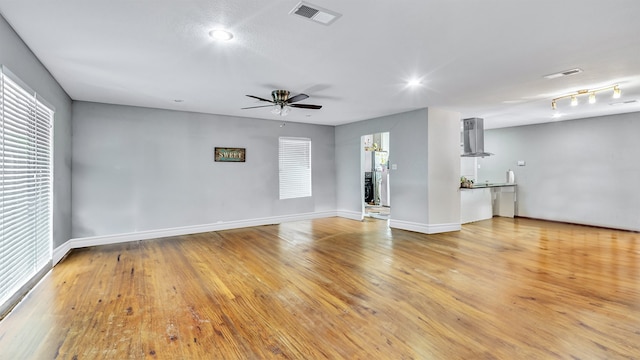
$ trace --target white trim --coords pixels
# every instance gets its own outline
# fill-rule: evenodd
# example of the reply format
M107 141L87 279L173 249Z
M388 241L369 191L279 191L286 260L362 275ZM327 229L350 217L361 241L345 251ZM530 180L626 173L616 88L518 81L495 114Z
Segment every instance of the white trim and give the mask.
M77 248L96 246L143 240L199 233L225 230L257 226L277 224L288 222L333 217L337 216L336 211L326 211L324 212L319 212L277 216L272 217L222 222L222 221L216 223L172 228L141 231L137 232L98 236L79 238L74 238L69 240L54 250L53 263L56 264L71 250Z
M221 222L216 223L163 229L151 230L128 233L78 238L74 238L57 247L53 251L52 261L54 265L61 261L70 250L78 248L112 244L127 242L207 232L284 223L288 222L333 217L340 217L358 221L363 221L363 215L359 212L344 210L332 211L287 215L262 218ZM432 225L398 220L389 220L389 227L428 234L455 231L461 230L461 225L457 223Z
M71 249L70 245L70 241L67 241L53 250L52 258L52 262L53 266L54 266L62 260Z
M428 234L442 233L445 232L457 231L461 230L461 223L439 224L428 224L411 222L391 219L389 223L389 227L399 229L411 231Z
M347 210L338 210L337 212L337 216L340 217L358 221L362 221L364 217L362 213L360 212L351 211Z

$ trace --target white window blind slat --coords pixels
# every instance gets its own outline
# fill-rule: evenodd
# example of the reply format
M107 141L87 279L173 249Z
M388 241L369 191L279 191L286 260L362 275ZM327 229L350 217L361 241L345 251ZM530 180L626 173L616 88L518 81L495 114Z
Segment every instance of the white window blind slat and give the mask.
M280 199L286 199L312 196L311 156L311 139L305 138L295 138L279 137L279 189Z
M14 297L15 293L51 261L51 240L52 170L51 132L54 112L36 99L36 95L24 87L3 67L0 76L0 260L0 309L4 308L6 302Z

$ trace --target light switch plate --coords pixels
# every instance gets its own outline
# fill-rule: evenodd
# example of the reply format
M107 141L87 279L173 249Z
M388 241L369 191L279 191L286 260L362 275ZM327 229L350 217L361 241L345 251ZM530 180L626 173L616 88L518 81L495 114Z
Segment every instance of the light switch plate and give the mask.
M517 163L518 166L525 166L526 164L527 163L523 160L518 160Z
M392 164L391 167L392 170L397 170L397 164Z

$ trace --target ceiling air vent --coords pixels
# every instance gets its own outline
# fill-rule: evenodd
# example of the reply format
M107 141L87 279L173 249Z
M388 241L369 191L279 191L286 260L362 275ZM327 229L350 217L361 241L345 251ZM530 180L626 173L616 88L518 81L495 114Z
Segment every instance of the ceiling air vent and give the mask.
M315 22L325 25L329 25L339 18L342 15L337 13L306 2L300 2L291 10L289 14L294 14Z
M548 79L552 79L577 74L582 72L583 70L579 68L575 68L573 69L567 70L553 74L545 75L544 78Z
M612 106L623 105L634 104L638 103L638 100L634 99L632 100L621 101L612 103L608 104Z

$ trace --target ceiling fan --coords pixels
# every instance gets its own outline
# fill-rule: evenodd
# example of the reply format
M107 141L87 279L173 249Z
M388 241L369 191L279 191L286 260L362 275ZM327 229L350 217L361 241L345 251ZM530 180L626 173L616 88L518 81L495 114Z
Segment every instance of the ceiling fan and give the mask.
M262 101L271 103L268 105L264 105L241 108L243 109L247 109L267 107L272 107L272 113L283 116L287 115L289 111L289 107L308 109L321 109L322 105L300 104L296 104L294 103L308 98L309 96L305 94L299 94L289 98L290 92L287 90L275 90L271 93L273 100L270 100L251 95L245 95L247 96Z

